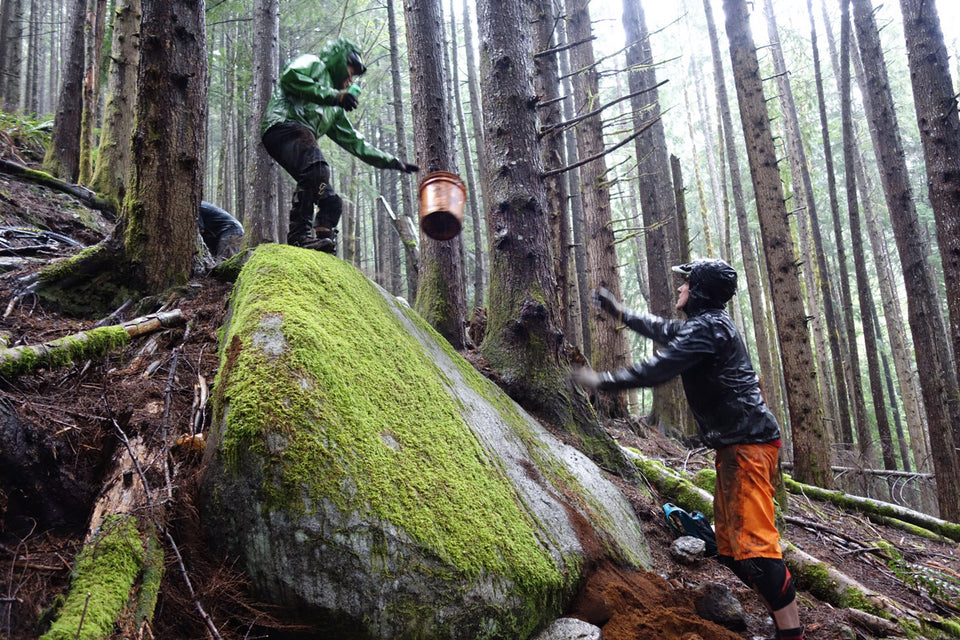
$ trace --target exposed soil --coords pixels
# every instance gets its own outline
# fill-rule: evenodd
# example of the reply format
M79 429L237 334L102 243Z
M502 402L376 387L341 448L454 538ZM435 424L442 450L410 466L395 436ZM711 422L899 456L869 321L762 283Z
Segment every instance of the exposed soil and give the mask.
M223 320L230 286L204 275L168 299L119 311L111 321L122 321L163 307L180 309L188 320L187 326L132 340L123 351L61 369L44 370L0 382L0 420L6 402L32 441L22 446L34 456L29 462L20 460L15 473L0 459L0 637L18 640L40 636L56 599L68 589L71 565L85 534L90 506L103 485L105 468L124 435L139 435L155 443L170 442L179 435L205 432L209 419L206 401L217 370L217 331ZM569 613L602 627L605 640L767 638L774 633L759 599L718 563L708 559L692 568L671 561L668 551L672 538L659 509L662 503L616 479L631 500L646 533L654 561L653 572L630 572L604 562L595 568ZM254 599L242 574L206 548L200 519L192 500L198 456L175 448L170 454L174 474L166 526L184 559L182 567L167 548L167 567L152 631L156 638L205 638L209 636L195 604L200 602L224 638L280 637L297 633L296 625L285 625L283 613ZM71 244L28 232L20 235L6 228L25 226L50 229L90 245L110 230L105 220L96 231L79 224L80 216L93 215L68 197L0 175L0 254L31 259L0 275L0 328L12 346L40 343L90 328L100 319L67 318L24 290L25 278L45 260L77 251ZM960 578L958 545L933 542L869 523L866 519L823 504L790 497L790 513L810 522L809 528L789 524L785 535L791 542L875 590L918 611L950 613L908 580L904 569L890 569L873 542L883 537L908 557L911 567L927 567L936 574ZM710 464L706 451L693 451L639 423L607 426L621 442L674 465L695 468ZM744 605L749 629L736 633L698 617L694 605L697 587L711 580L727 585ZM800 585L801 614L810 639L869 638L869 633L848 620L844 612L816 599ZM197 597L188 595L182 570L187 570ZM1 442L0 455L10 455L15 443Z

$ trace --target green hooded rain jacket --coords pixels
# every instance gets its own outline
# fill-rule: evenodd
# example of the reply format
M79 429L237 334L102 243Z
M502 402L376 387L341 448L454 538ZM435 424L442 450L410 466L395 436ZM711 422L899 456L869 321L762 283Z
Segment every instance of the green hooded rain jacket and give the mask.
M351 50L360 51L358 47L344 37L326 43L318 56L308 54L300 55L288 63L282 71L276 87L267 106L261 129L262 134L275 124L292 121L302 124L312 131L318 139L326 135L338 145L366 163L378 168L394 168L400 161L394 156L367 144L362 135L354 129L339 102L340 88L348 76L347 56Z

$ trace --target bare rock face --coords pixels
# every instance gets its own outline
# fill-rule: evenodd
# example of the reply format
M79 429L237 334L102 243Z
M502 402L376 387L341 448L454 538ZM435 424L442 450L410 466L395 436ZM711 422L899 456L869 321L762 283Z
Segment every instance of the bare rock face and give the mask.
M212 542L240 560L261 598L287 606L327 638L526 638L556 617L576 589L584 563L602 553L636 568L651 566L645 541L630 504L587 457L556 439L460 357L415 314L369 281L351 266L329 255L281 245L262 245L252 254L237 283L221 345L222 364L216 386L216 413L205 456L204 517Z

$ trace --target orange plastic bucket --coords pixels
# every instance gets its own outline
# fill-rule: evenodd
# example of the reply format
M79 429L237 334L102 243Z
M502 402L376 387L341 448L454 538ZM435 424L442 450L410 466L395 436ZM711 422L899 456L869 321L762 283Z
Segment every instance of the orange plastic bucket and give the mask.
M423 232L432 239L443 241L456 237L461 232L466 194L465 183L455 174L444 171L436 171L427 175L420 184L419 190L420 200L420 226Z

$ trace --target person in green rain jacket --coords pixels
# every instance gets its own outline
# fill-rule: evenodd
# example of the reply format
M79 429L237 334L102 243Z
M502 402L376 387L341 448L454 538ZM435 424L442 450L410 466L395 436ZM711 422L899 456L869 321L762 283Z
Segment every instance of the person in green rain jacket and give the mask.
M336 228L342 212L342 200L333 189L330 179L330 168L317 144L318 139L325 135L341 147L369 165L383 169L393 169L409 173L419 171L418 167L368 144L353 127L345 114L358 106L358 87L352 87L354 77L366 72L358 47L346 38L329 41L317 55L306 54L296 57L285 65L267 107L261 129L261 139L269 155L296 180L287 239L288 244L334 253L336 249Z

